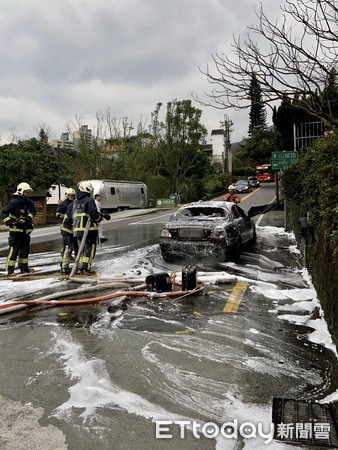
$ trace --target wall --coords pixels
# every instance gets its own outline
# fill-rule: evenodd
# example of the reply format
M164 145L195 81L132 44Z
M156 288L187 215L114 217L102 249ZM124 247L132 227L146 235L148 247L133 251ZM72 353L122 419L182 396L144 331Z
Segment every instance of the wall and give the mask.
M328 234L325 229L311 227L304 220L299 217L299 208L291 208L290 205L287 209L287 223L289 228L294 231L295 235L300 247L303 257L304 266L306 267L311 275L313 283L315 287L333 340L338 346L338 255L335 256L331 246Z

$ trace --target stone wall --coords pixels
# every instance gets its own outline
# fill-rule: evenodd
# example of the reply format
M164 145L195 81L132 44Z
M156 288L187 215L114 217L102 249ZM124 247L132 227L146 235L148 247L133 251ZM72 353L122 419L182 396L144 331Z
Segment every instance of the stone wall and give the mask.
M325 230L318 228L311 227L304 218L299 217L299 209L293 209L289 207L287 210L287 227L294 232L302 253L304 265L308 270L311 275L313 283L315 287L331 334L334 341L338 346L338 255L335 255L331 246L329 237Z

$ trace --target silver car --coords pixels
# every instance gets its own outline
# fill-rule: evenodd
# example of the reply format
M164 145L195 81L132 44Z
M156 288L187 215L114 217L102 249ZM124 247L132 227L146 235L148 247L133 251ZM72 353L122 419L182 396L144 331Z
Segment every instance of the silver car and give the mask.
M173 215L161 231L159 244L163 259L167 261L178 258L202 258L215 259L223 261L229 259L238 258L241 249L244 245L255 241L256 234L254 222L244 212L238 205L232 202L212 201L201 201L184 205Z
M258 178L254 176L249 176L247 180L249 185L252 187L260 187L260 182Z
M251 186L248 182L247 180L238 180L235 184L235 192L238 193L247 193L252 192L252 190Z

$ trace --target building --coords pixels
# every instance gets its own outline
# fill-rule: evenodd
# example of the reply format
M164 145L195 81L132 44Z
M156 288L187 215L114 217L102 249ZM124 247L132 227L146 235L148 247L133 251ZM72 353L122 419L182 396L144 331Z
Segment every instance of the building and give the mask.
M73 132L73 141L74 147L77 151L80 147L80 144L84 142L90 146L88 147L93 147L93 138L92 131L93 130L89 129L88 125L82 125L78 131Z
M222 128L212 130L211 135L212 144L207 144L203 146L203 150L211 160L212 164L219 166L222 172L232 172L232 155L230 142L229 137L229 132L226 132L226 129Z

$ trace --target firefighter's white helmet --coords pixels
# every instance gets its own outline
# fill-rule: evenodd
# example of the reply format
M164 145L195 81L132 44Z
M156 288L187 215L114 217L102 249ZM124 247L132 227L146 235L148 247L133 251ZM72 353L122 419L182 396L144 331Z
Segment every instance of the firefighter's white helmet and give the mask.
M18 184L16 193L15 194L19 195L23 195L23 192L26 191L32 192L33 190L31 186L27 183L25 182L23 182Z
M80 192L84 192L89 193L94 190L93 184L88 181L81 181L78 188Z
M229 192L231 190L235 190L235 186L234 185L230 185L228 188Z
M71 188L68 188L65 192L65 197L71 196L74 195L75 197L76 193L75 190Z

